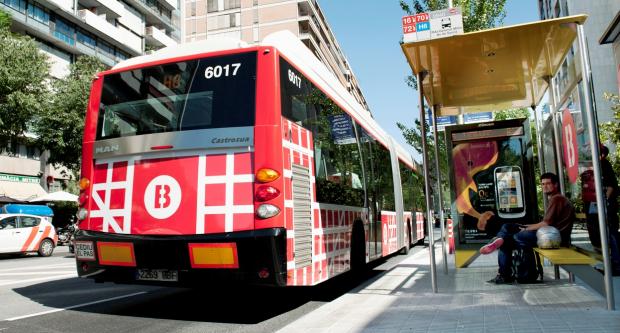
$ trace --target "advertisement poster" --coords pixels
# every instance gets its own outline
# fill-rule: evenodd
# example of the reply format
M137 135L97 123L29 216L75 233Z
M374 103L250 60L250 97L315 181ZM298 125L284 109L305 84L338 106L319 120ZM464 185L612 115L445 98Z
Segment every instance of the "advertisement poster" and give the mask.
M520 120L516 121L512 120L480 124L461 125L448 127L449 147L449 159L453 205L453 219L456 225L458 244L480 244L485 243L496 234L503 223L511 222L527 224L533 222L537 210L531 147L528 130ZM482 229L480 223L481 218L487 222ZM489 215L488 220L482 218Z

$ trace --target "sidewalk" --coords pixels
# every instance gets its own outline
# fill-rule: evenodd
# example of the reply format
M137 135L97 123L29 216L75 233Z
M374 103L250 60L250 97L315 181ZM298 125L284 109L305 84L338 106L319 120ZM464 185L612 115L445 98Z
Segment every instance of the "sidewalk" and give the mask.
M620 332L620 302L616 296L616 311L607 311L605 298L579 283L569 283L565 273L560 280L553 280L553 267L545 266L545 283L524 285L497 285L484 282L495 276L497 269L497 255L480 256L470 267L457 270L454 267L453 256L448 256L449 274L444 274L440 244L436 242L437 281L438 293L432 293L428 248L406 257L384 273L283 328L281 332L489 332ZM620 287L620 278L614 278L615 295Z

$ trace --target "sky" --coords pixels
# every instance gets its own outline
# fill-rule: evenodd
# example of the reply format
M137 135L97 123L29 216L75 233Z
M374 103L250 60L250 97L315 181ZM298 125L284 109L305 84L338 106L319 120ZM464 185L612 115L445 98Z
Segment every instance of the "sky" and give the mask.
M402 34L401 18L405 14L400 7L398 0L319 0L319 4L334 34L358 81L375 120L398 142L411 151L416 159L420 161L420 156L412 147L408 146L396 124L398 121L412 128L419 114L418 92L406 86L405 77L412 72L399 45ZM503 24L505 26L539 20L537 0L506 0L506 17Z

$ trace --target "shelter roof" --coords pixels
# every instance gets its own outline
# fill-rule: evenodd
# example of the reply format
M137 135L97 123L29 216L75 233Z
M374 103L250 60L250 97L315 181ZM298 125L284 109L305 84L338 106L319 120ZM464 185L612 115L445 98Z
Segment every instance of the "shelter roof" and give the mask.
M459 107L463 107L463 113L490 111L511 108L528 107L539 104L548 86L545 78L553 76L557 72L577 35L577 24L582 24L587 18L586 14L466 33L445 38L407 43L400 45L415 75L426 70L427 74L423 81L424 96L431 105L438 105L438 115L455 115L460 113Z

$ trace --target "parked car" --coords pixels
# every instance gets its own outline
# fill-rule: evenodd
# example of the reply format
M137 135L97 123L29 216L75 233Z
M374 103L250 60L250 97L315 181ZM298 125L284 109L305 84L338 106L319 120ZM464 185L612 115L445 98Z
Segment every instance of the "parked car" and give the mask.
M52 213L48 206L28 207L22 209L24 205L5 205L0 216L0 253L21 253L36 252L41 256L51 256L56 246L58 238L55 229L52 224ZM25 211L31 211L38 215L21 213ZM8 206L23 206L21 207L6 207ZM47 209L41 207L46 207Z

